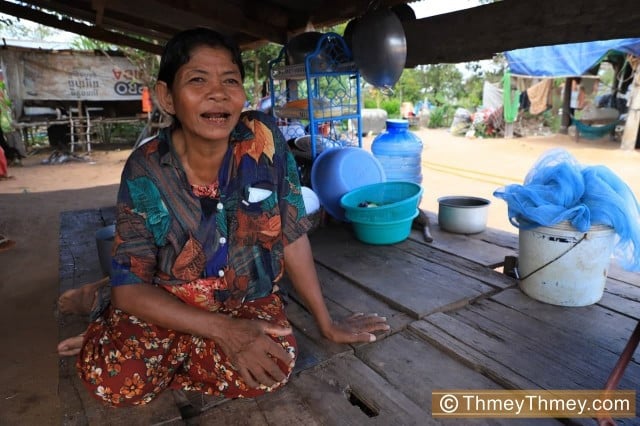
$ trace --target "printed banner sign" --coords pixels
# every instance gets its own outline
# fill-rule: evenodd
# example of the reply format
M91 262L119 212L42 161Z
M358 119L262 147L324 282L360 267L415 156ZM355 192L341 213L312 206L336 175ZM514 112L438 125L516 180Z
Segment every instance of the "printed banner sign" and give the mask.
M127 58L88 55L79 53L57 54L43 52L25 53L22 58L24 66L23 75L23 100L79 100L102 101L135 100L141 100L143 86L139 78L141 73L130 62Z

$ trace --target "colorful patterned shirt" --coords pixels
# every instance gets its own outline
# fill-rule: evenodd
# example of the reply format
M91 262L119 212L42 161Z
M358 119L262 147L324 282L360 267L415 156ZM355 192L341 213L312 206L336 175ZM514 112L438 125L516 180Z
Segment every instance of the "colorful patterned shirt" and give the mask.
M230 143L218 175L219 194L195 194L171 142L169 129L162 130L158 137L135 150L125 164L118 193L116 235L112 263L112 286L148 283L164 286L179 285L211 277L221 277L225 284L222 289L216 289L215 298L229 307L268 295L284 273L284 247L306 233L312 227L305 212L296 163L273 119L259 111L244 112L230 137Z

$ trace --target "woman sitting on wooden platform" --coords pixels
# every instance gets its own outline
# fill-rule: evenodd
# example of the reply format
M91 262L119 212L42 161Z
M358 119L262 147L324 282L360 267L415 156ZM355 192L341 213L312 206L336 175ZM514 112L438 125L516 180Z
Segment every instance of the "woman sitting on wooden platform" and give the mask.
M243 86L244 74L239 48L227 38L211 30L197 29L181 32L166 44L161 61L156 90L159 105L174 118L174 125L134 151L124 167L118 196L116 232L111 271L111 303L103 314L88 326L77 361L78 371L87 388L96 397L114 406L146 404L166 388L193 390L229 398L252 397L277 389L288 380L298 351L276 284L285 272L312 313L323 335L332 341L346 343L375 341L373 332L389 330L383 317L359 314L339 323L331 319L323 299L307 234L311 222L307 220L295 161L272 118L257 111L242 112L246 97Z

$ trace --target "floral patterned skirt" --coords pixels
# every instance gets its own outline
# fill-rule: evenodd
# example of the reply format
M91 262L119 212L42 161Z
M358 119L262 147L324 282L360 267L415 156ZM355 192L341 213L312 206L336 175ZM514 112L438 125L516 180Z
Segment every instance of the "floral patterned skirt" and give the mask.
M93 396L113 406L141 405L149 402L162 391L169 388L197 391L227 398L254 397L279 388L286 380L271 387L249 388L214 341L149 324L131 315L110 306L102 317L90 324L85 335L84 343L76 364L81 379ZM281 298L274 293L264 298L244 303L238 308L229 311L221 307L217 312L241 319L259 319L283 326L289 326ZM295 338L293 334L283 337L271 337L295 358L297 351ZM280 368L289 377L292 367L278 361Z

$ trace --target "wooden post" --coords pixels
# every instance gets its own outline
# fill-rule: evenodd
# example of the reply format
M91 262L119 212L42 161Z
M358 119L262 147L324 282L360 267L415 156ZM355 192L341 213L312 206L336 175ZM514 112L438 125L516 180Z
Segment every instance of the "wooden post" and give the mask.
M78 121L74 122L73 117L73 113L70 108L69 115L72 122L72 135L74 132L74 126L75 128L77 138L72 137L72 143L71 152L73 153L75 150L74 144L81 145L86 145L86 124L84 123L83 108L83 104L82 100L77 100L77 120Z
M513 138L514 127L514 123L512 122L510 123L505 123L505 127L504 138Z
M569 77L565 79L562 109L561 125L558 133L564 134L568 134L568 129L571 123L570 116L570 104L571 98L572 84L573 78Z
M631 92L630 98L631 100L621 142L621 149L630 150L635 149L636 143L638 139L638 132L640 124L640 72L638 72L638 68L636 68L634 80L630 88Z

